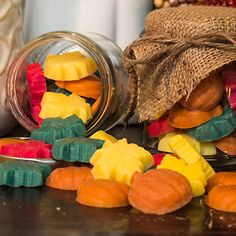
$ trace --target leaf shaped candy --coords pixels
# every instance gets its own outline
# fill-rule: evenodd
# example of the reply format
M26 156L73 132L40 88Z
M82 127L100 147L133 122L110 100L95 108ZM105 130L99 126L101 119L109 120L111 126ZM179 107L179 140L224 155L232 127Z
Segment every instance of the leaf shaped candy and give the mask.
M49 118L53 118L60 117L64 119L72 115L77 115L84 123L88 122L86 121L91 118L91 108L89 104L82 98L75 94L70 94L72 95L66 96L67 95L51 92L45 92L41 104L42 109L39 115L42 119Z
M60 118L61 117L55 118L48 118L44 119L42 124L40 128L36 129L31 132L31 138L33 139L42 140L46 142L47 143L53 144L57 139L63 138L80 137L84 137L85 135L85 127L81 119L79 118L75 115L72 115L64 119Z
M230 134L235 130L236 126L236 116L232 109L228 107L224 107L224 112L221 116L217 117L216 117L201 125L197 127L186 130L187 134L202 142L206 142L218 140Z
M65 53L61 55L54 55L52 54L48 55L45 61L44 68L44 75L48 78L57 81L67 81L78 80L92 74L97 70L97 66L95 61L92 58L84 56L84 55L77 51L74 52L66 53Z
M50 166L46 164L26 161L10 161L8 162L4 162L0 164L0 185L4 185L12 187L17 187L21 186L28 187L33 187L42 186L47 177L49 176L52 170Z
M154 162L151 154L143 148L135 144L128 144L127 139L123 139L118 141L112 144L106 145L101 149L96 151L92 157L91 156L90 162L93 166L92 170L92 174L95 179L111 179L130 185L130 181L132 176L135 171L142 173L143 172L152 166Z

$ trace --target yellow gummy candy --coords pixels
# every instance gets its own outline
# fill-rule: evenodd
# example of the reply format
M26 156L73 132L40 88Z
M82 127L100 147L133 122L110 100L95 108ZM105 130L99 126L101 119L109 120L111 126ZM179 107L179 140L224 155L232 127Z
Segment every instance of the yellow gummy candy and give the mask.
M192 164L198 162L196 161L200 161L203 167L207 179L208 179L215 174L215 172L211 166L209 164L201 155L188 141L183 135L178 134L171 138L170 137L169 144L170 146L174 152L175 153L177 154L179 158L183 159L187 164Z
M91 117L91 107L84 99L79 96L75 94L70 94L72 95L67 96L61 93L47 92L45 92L41 102L41 110L39 115L42 119L49 118L53 118L60 117L64 119L72 115L77 115L85 124Z
M100 130L94 133L94 134L90 136L90 138L102 140L109 143L114 143L118 141L116 138L111 135L110 135L104 131Z
M185 176L188 180L192 188L192 191L193 197L202 196L205 192L205 187L207 183L207 181L205 173L202 166L201 161L197 161L196 163L192 164L186 164L183 159L179 159L172 155L168 154L166 154L161 163L157 168L159 169L164 168L173 170Z
M57 81L69 81L78 80L92 74L97 70L97 67L96 63L92 58L84 56L84 55L77 51L73 52L65 53L61 55L48 55L45 61L44 68L44 76L47 78Z
M158 145L158 150L164 152L173 153L173 151L169 145L169 140L175 136L176 135L181 134L196 150L203 155L215 155L216 153L216 147L210 142L200 142L188 135L183 133L176 132L172 132L168 133L160 138Z
M197 151L187 140L183 135L179 134L178 134L169 139L168 142L173 152L177 154L179 158L183 159L187 164L192 164L196 162L201 159L202 156Z
M92 170L92 174L95 179L111 179L130 185L130 181L133 174L136 171L141 173L145 170L149 168L153 165L153 159L151 154L143 148L135 144L128 144L126 139L122 139L112 144L106 146L96 151L91 158L90 162L93 166Z

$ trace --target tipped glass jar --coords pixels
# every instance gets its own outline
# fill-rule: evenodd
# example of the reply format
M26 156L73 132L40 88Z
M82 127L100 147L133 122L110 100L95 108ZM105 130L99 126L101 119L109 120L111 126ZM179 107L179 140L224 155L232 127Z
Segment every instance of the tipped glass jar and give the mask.
M43 68L44 66L45 60L49 54L56 54L60 55L69 52L78 51L84 55L93 58L97 65L97 73L102 83L102 92L99 105L92 117L86 124L87 136L100 129L107 130L113 127L117 122L121 121L127 106L128 94L127 78L123 64L122 50L113 42L104 36L94 33L82 34L71 32L61 31L63 32L51 32L43 35L30 42L17 54L12 63L9 70L6 84L7 88L7 95L10 108L17 120L24 128L30 132L38 127L38 125L31 116L31 109L28 95L28 91L26 75L26 70L28 65L36 62L40 63Z

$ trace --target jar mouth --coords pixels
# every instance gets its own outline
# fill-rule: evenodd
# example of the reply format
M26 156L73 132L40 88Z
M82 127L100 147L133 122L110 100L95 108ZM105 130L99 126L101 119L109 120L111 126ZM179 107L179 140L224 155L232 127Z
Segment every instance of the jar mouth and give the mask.
M99 76L102 82L102 93L100 102L98 108L91 119L85 124L86 128L86 134L88 135L92 134L97 127L103 125L107 118L112 100L114 96L113 91L114 89L112 64L108 56L100 46L86 36L78 33L63 31L59 32L50 32L39 37L29 43L16 55L9 68L8 73L6 87L8 103L13 114L22 126L30 132L38 127L37 121L35 122L30 113L30 106L27 94L26 69L28 64L36 62L39 62L43 68L45 58L49 54L64 54L62 53L78 50L84 54L93 58L97 64Z

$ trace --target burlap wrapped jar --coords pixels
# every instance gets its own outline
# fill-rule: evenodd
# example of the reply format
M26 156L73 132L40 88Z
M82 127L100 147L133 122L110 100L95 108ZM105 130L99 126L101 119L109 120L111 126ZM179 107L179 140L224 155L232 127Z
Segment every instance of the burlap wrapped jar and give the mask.
M145 21L145 30L142 36L127 47L124 52L125 64L128 73L130 93L130 105L127 114L128 119L137 104L138 113L140 121L142 121L154 119L167 111L178 101L184 96L188 96L195 87L212 72L220 68L224 65L236 60L236 9L234 8L207 6L189 6L178 8L165 8L152 11L147 17Z

